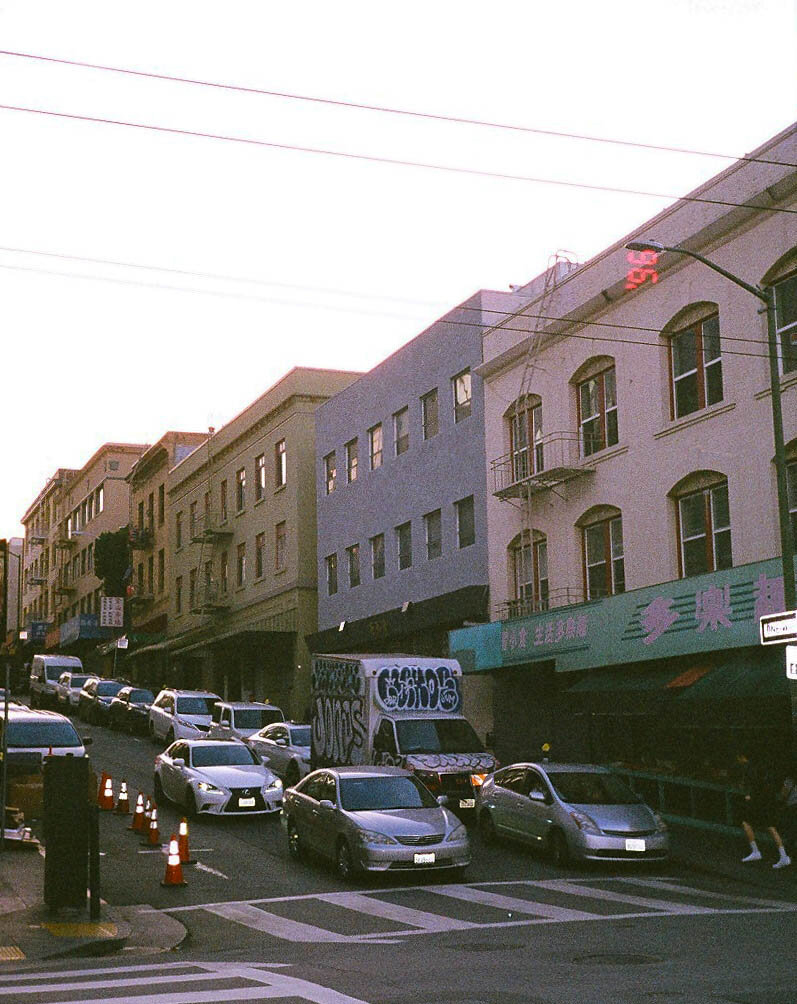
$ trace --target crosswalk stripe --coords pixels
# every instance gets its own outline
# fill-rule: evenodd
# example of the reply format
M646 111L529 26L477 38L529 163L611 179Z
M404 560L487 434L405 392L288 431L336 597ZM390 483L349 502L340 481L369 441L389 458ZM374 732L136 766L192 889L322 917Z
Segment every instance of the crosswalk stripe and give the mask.
M544 880L530 884L538 887L580 897L591 898L612 902L626 903L632 905L649 908L671 914L703 914L716 912L712 908L676 903L671 901L635 896L631 894L613 892L609 890L594 888L577 884L567 880Z
M596 916L592 913L493 893L479 888L454 885L436 886L430 890L436 895L440 895L470 903L492 907L511 913L543 917L559 921L571 921L592 920Z
M747 896L740 897L730 893L719 893L682 885L676 880L645 879L638 877L625 876L614 879L622 883L642 886L673 893L717 900L728 900L742 902L746 905L753 905L789 911L797 911L797 904L788 902Z
M46 987L41 985L23 986L12 986L0 988L0 995L15 995L29 993L39 994L45 992L60 992L77 989L84 990L106 989L109 985L107 979L78 982L47 983ZM165 983L199 982L206 978L203 973L177 974L172 972L167 975L158 975L150 974L137 977L124 979L115 977L113 984L114 988L148 986Z
M481 925L466 921L413 909L357 893L338 893L318 894L318 899L336 906L368 915L401 923L429 932L440 932L469 929Z
M330 931L326 929L303 923L276 915L245 904L236 903L234 904L222 904L203 907L206 911L249 928L281 938L301 942L341 942L349 940L347 936Z

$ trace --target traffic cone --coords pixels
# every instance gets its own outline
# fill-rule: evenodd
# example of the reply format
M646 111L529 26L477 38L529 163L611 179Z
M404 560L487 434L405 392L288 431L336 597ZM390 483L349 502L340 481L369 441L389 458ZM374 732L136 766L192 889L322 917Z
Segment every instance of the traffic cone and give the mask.
M114 810L114 804L113 783L110 776L106 775L105 783L98 802L99 810L110 811Z
M96 799L97 804L101 806L101 800L103 796L105 790L106 782L109 776L106 771L102 771L101 778L98 787Z
M152 808L153 803L151 799L148 795L145 802L144 821L142 829L148 831Z
M183 877L180 854L176 835L172 834L169 843L168 855L165 876L161 883L162 886L185 886L187 884Z
M195 861L190 858L190 854L188 832L188 824L186 818L182 818L179 827L179 834L178 843L180 859L180 863L186 865L195 864Z
M144 821L145 817L144 806L144 798L143 793L139 791L136 802L133 818L128 829L137 832L142 832L145 828Z
M157 819L157 806L153 804L151 812L148 834L147 839L141 841L142 846L155 847L160 847L160 837Z
M122 780L120 791L116 804L115 810L117 814L122 814L126 815L130 813L129 799L126 780Z

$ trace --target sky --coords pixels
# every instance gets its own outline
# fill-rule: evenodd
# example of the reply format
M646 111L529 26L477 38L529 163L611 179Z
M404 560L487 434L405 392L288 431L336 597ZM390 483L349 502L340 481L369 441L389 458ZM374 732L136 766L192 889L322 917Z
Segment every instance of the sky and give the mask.
M797 118L797 3L793 0L686 0L631 4L624 0L516 0L277 2L270 0L140 0L134 4L86 0L0 0L0 105L0 167L0 374L0 537L22 534L20 518L57 467L81 467L104 441L153 443L168 429L202 431L223 425L295 365L368 370L478 288L507 289L541 273L557 250L583 262L675 201L357 159L380 158L679 196L731 164L732 159L659 151L349 107L357 104L738 156L756 147ZM273 96L67 65L65 60L293 95ZM251 144L183 134L189 131L259 141ZM84 120L108 118L158 130Z

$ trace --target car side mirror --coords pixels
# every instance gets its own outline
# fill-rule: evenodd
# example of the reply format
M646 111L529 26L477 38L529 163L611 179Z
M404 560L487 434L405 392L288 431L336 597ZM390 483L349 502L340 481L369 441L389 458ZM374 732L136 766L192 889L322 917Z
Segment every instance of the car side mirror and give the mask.
M530 800L537 802L547 802L547 797L545 793L541 791L535 790L529 791L529 796Z
M83 746L88 746L93 744L93 736L89 735L81 738Z
M173 765L176 767L185 767L185 760L182 758L177 758L173 760Z
M266 755L260 755L260 760L263 765L267 765L270 763L270 759L271 758Z
M328 799L322 799L319 803L320 808L327 810L333 810L335 807L334 803Z
M448 805L449 800L447 795L439 795L436 799L438 805L443 806Z
M276 745L283 747L287 747L288 745L288 741L284 738L280 738L276 740Z

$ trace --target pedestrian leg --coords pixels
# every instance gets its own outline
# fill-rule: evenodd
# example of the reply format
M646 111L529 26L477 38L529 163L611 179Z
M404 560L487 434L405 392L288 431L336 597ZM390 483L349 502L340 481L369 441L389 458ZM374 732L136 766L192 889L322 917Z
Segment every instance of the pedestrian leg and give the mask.
M761 860L761 854L757 845L754 832L749 823L742 821L742 827L746 837L750 846L750 853L741 860L744 863L752 862Z
M774 869L779 869L787 867L791 864L791 859L786 852L782 839L778 831L773 825L767 828L773 839L778 849L779 855L778 861L773 866Z

